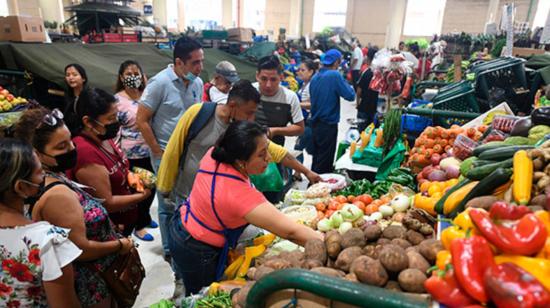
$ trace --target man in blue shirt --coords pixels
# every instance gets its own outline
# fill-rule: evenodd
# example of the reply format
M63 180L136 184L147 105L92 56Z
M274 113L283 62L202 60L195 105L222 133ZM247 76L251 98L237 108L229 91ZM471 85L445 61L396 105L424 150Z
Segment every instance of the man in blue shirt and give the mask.
M331 49L326 52L322 61L323 66L320 70L313 78L310 84L311 114L312 131L313 139L313 153L312 166L311 170L319 174L328 173L332 172L337 141L338 131L338 125L340 118L340 97L350 101L355 100L355 93L352 87L342 76L337 70L341 61L342 55L337 49Z
M181 37L175 44L173 56L173 63L150 79L143 93L138 107L136 123L151 151L151 164L157 173L164 150L180 118L191 105L201 102L203 90L203 82L199 76L203 68L204 54L201 44L195 40L187 37ZM159 221L161 237L166 261L171 262L168 241L168 226L175 210L175 204L166 202L160 192L157 192ZM180 277L176 277L176 287L174 298L178 297L182 291Z

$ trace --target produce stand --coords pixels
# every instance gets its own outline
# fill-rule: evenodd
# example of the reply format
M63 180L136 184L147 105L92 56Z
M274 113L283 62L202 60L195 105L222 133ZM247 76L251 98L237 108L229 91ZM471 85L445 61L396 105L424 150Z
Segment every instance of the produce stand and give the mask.
M408 307L412 308L417 307L427 307L428 303L428 299L422 299L417 296L397 293L379 288L355 283L340 279L336 279L323 275L309 271L293 269L284 269L267 275L257 282L251 290L247 298L247 307L255 308L266 307L266 303L271 295L277 291L288 289L297 289L306 291L336 302L344 303L359 307Z

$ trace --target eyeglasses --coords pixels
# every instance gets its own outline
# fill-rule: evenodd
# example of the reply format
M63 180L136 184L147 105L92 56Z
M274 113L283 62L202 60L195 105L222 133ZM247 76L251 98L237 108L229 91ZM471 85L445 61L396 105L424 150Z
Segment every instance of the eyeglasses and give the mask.
M53 126L57 125L58 121L63 119L64 117L63 113L58 109L56 108L49 113L44 116L41 123L38 125L37 129L43 126L42 125L42 124L46 124L49 126Z

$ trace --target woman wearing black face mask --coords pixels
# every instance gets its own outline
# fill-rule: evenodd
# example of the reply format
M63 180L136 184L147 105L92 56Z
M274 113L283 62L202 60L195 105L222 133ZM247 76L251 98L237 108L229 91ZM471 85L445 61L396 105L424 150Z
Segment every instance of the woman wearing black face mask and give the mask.
M72 262L82 253L67 237L68 230L57 227L46 222L33 222L24 216L24 199L39 195L44 181L44 174L39 161L31 146L22 140L3 138L0 142L0 205L0 257L3 267L0 284L2 292L0 307L81 307L73 287L74 282Z
M118 112L116 97L100 89L90 89L83 92L82 96L86 98L86 104L78 104L77 109L77 115L81 122L81 128L79 133L73 140L79 153L76 165L68 173L70 177L80 183L95 188L91 193L96 197L105 200L103 204L108 211L111 218L125 236L130 235L134 229L138 218L138 204L150 196L151 192L148 188L142 193L132 193L127 180L129 169L129 163L127 158L113 140L118 134L120 127L118 120Z
M109 307L111 300L110 293L105 283L98 272L91 270L89 264L100 269L105 269L111 264L118 253L126 254L133 245L132 239L124 238L117 234L111 224L108 213L99 200L94 198L77 184L66 177L64 172L75 167L77 160L77 152L71 140L71 135L63 120L63 114L57 110L50 111L44 108L25 110L15 127L15 136L29 142L34 147L46 174L45 183L45 188L41 189L37 186L41 192L40 197L31 212L33 220L38 221L44 220L55 225L71 229L69 238L82 250L82 254L74 264L77 294L83 306L94 306Z

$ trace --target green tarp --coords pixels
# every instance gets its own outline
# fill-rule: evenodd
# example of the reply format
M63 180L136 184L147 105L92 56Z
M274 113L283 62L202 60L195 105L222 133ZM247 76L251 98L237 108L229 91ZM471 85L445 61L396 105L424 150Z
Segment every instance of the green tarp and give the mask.
M28 71L32 74L39 76L60 86L65 87L63 68L70 63L78 63L86 69L90 86L102 88L108 90L113 90L116 81L119 65L126 60L131 59L137 61L149 77L153 76L172 62L172 50L161 50L150 44L132 43L104 44L81 44L77 43L41 44L11 43L1 43L0 48L0 53L2 60L0 64L1 69ZM236 66L241 78L255 80L255 64L217 49L204 49L205 55L204 70L200 77L206 82L210 78L215 66L219 61L226 60L231 62Z
M550 84L550 54L545 54L532 56L526 63L525 66L536 70L540 75L545 84Z

